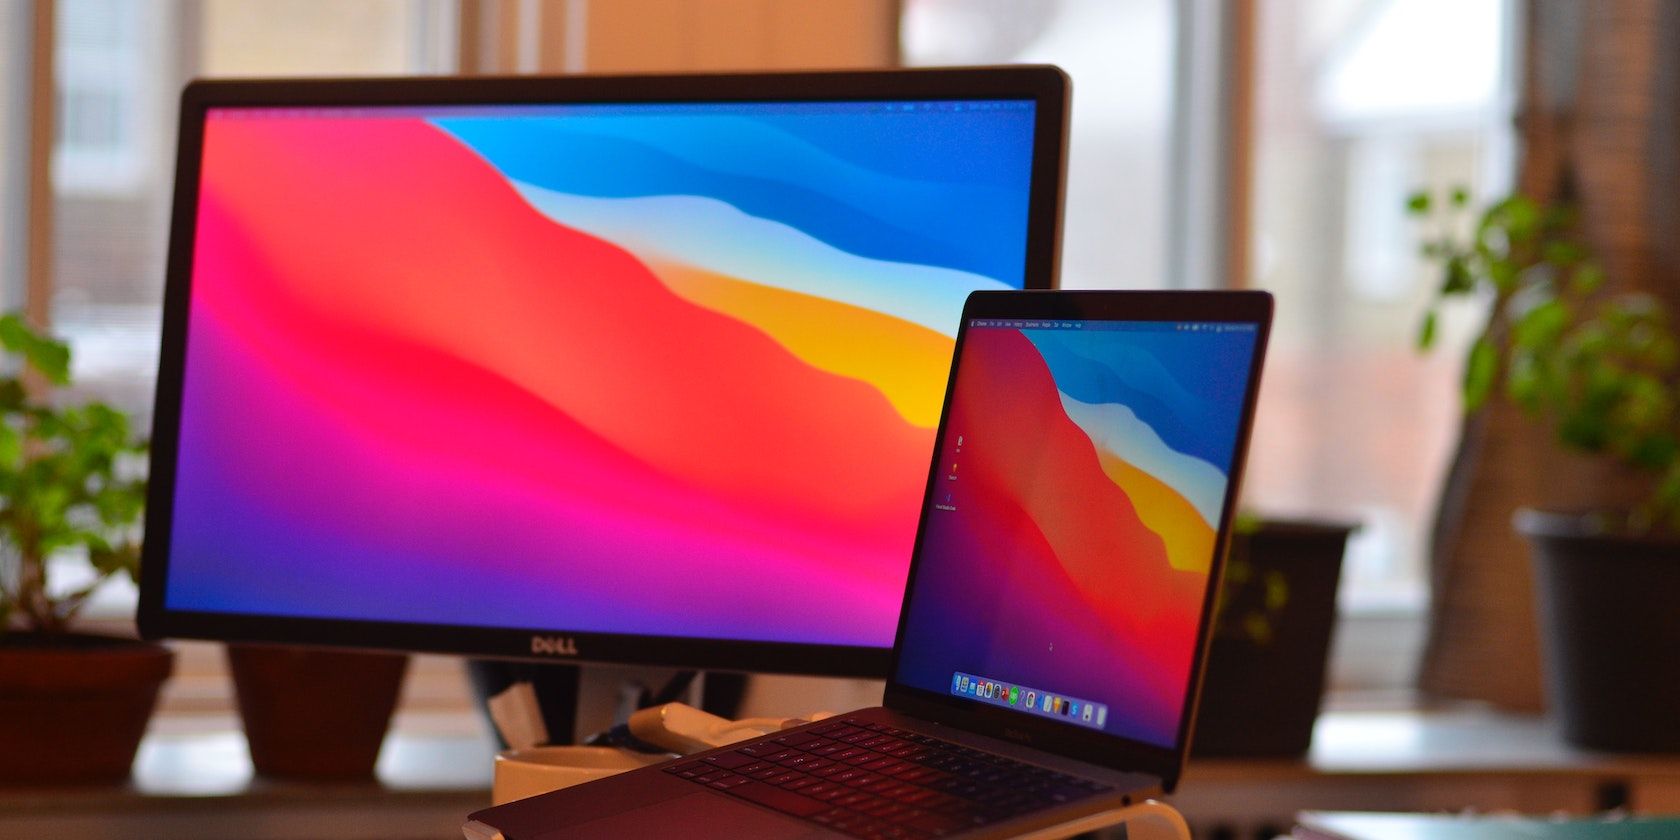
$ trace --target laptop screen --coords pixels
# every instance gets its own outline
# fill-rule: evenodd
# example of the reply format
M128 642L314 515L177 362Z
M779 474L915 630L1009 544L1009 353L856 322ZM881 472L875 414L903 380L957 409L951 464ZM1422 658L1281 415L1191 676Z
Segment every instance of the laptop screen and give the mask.
M896 680L908 686L1165 747L1173 747L1184 713L1205 596L1239 439L1259 327L1252 322L969 320L934 469L917 567L904 618Z

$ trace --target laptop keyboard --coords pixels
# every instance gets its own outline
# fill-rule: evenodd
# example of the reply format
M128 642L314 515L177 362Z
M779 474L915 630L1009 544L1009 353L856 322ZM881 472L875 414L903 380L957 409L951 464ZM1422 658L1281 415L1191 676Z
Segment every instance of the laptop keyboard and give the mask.
M892 727L847 718L665 768L665 772L852 836L867 838L911 838L938 837L1012 818L1036 810L1081 799L1111 790L1110 786Z

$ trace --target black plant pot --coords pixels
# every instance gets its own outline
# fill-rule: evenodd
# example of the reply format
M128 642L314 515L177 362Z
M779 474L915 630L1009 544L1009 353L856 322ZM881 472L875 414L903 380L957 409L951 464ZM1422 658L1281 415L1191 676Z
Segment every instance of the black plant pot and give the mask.
M1274 570L1283 574L1288 586L1288 600L1280 614L1272 616L1270 642L1262 644L1238 632L1216 632L1211 647L1191 751L1195 757L1295 757L1307 753L1324 689L1327 659L1336 615L1336 596L1346 539L1356 526L1344 524L1275 521L1263 523L1256 531L1232 537L1231 562L1247 559L1257 577ZM1259 586L1227 592L1229 613L1240 616L1263 596Z
M1522 510L1515 517L1515 526L1530 542L1536 578L1536 593L1550 704L1567 743L1589 749L1620 752L1680 752L1680 608L1680 540L1672 538L1630 537L1600 533L1585 517Z

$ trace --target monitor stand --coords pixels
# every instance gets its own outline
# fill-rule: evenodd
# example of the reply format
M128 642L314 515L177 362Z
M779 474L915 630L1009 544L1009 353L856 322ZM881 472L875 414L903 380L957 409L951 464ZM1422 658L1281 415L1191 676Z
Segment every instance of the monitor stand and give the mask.
M552 744L581 743L584 739L628 720L629 714L639 708L680 700L722 717L736 717L745 688L745 674L710 672L640 666L579 665L524 661L468 659L466 668L479 710L488 722L487 700L517 682L531 682Z

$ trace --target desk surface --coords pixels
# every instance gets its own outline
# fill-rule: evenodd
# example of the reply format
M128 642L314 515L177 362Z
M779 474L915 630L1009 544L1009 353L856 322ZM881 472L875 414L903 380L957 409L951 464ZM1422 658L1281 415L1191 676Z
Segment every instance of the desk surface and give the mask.
M456 837L461 816L488 803L494 751L482 721L471 715L400 715L380 757L377 783L313 785L255 779L236 719L156 720L142 747L132 784L119 788L0 791L0 836L71 836L91 838L144 836L281 838L334 835L344 837ZM1486 713L1339 712L1322 716L1307 760L1209 760L1193 762L1184 777L1184 793L1173 799L1194 822L1199 814L1223 811L1235 786L1276 791L1293 788L1315 792L1301 807L1418 808L1426 805L1391 801L1392 779L1493 778L1543 787L1569 780L1624 776L1661 779L1680 785L1680 757L1636 757L1593 754L1564 747L1544 719ZM1363 778L1376 785L1370 797L1345 802L1318 799L1326 784L1356 784ZM1266 804L1279 806L1288 798L1267 793Z

